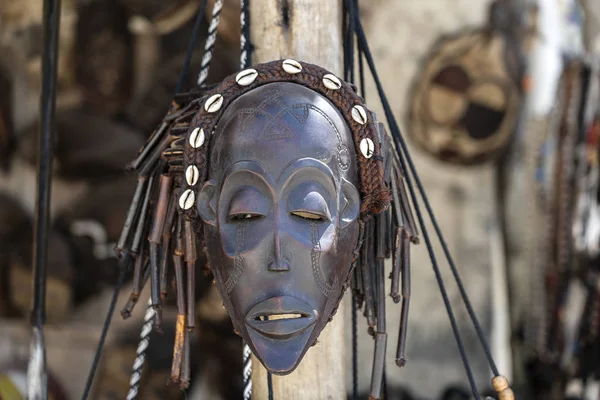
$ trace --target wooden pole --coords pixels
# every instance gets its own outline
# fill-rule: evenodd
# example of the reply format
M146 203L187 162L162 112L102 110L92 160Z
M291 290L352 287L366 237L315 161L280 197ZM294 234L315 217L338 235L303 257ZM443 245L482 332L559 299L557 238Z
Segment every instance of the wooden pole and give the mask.
M254 47L252 58L253 64L279 59L290 58L320 65L341 77L342 71L342 9L341 0L249 0L251 41ZM309 350L297 369L288 376L273 376L274 399L280 400L311 399L342 399L346 397L345 383L344 326L344 306L343 301L335 317L326 327L318 338L318 343ZM253 400L268 400L267 381L267 372L257 359L253 357Z

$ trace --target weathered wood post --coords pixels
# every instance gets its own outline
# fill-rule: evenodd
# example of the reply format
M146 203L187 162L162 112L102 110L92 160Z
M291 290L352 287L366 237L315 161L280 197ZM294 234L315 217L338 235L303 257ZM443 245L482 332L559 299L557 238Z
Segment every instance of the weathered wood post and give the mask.
M278 59L291 58L317 64L340 76L342 75L342 13L341 0L249 0L251 40L255 48L251 58L254 64ZM345 385L344 324L343 302L336 315L319 336L318 343L308 351L298 368L288 376L273 376L274 399L342 399L346 397ZM267 371L255 357L253 363L253 400L268 400L267 381Z

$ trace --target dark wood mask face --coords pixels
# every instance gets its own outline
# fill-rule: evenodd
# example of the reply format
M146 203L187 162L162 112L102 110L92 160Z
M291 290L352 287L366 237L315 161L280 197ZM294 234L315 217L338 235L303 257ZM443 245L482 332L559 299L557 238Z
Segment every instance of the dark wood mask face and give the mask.
M310 89L294 83L272 83L254 89L235 100L224 113L216 129L210 153L209 176L198 197L198 210L203 221L208 258L226 307L237 330L267 368L273 373L286 374L294 370L307 350L315 341L339 303L350 270L359 230L358 221L360 201L355 151L351 132L339 111L325 98Z

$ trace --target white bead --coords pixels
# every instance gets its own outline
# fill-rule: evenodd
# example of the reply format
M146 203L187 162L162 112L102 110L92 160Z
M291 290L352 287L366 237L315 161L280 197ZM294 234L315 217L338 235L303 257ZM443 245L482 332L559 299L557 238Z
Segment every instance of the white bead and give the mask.
M189 143L192 148L198 148L202 146L205 140L205 136L204 132L202 128L196 127L192 132L189 138Z
M223 103L223 96L220 94L216 94L210 97L209 97L205 103L204 107L206 112L212 113L217 112L221 107Z
M179 205L183 210L187 210L191 208L194 205L195 201L195 196L194 192L190 189L186 189L182 194L179 199Z
M283 61L282 66L285 72L292 74L295 74L301 72L302 68L301 64L298 62L292 59L287 59Z
M199 172L198 168L194 165L191 165L187 167L185 174L188 185L193 186L196 184L199 178Z
M239 85L243 86L247 86L253 83L257 77L258 76L258 72L254 69L247 69L238 73L236 77L236 81Z
M360 148L361 152L366 159L371 158L374 153L374 145L373 141L369 138L365 138L361 140L360 144Z
M323 83L326 88L333 90L337 90L341 88L341 82L335 75L331 74L327 74L323 76Z
M364 107L363 107L359 105L355 105L352 109L352 116L355 121L362 125L364 125L367 121L367 115L365 110Z

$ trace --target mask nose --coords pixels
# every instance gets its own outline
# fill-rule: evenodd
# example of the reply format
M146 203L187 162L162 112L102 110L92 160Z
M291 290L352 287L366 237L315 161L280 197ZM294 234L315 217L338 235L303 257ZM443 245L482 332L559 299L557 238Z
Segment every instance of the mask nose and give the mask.
M269 264L268 269L269 271L274 272L282 272L289 271L290 269L289 264L287 261L283 260L278 260L280 261L274 261Z
M268 265L268 270L272 272L281 272L290 271L289 262L282 257L280 236L279 234L279 230L276 230L274 236L274 257L273 261Z

